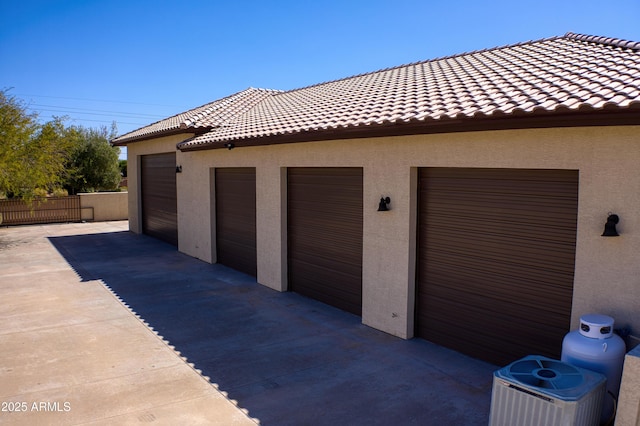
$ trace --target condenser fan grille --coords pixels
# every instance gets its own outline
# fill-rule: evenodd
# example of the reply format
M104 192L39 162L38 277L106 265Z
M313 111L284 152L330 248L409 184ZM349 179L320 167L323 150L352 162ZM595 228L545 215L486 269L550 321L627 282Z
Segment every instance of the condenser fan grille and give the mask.
M573 366L559 361L539 359L529 359L515 362L508 368L512 378L524 384L544 389L550 389L559 390L573 388L581 385L584 379L583 374Z

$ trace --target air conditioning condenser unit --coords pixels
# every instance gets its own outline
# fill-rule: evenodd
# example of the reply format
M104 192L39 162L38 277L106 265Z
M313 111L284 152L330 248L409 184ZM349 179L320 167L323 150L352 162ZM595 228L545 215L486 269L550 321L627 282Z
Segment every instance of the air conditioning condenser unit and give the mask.
M606 377L598 373L545 357L530 355L494 372L490 418L490 426L598 426L605 392Z

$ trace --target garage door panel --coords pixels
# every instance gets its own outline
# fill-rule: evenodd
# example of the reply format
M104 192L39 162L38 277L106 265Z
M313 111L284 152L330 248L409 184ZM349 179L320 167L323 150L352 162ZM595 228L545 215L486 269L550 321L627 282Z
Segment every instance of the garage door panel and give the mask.
M447 257L461 261L491 261L501 265L519 265L536 269L540 269L540 265L544 263L547 270L572 273L573 269L569 264L573 261L574 257L572 253L552 247L546 249L542 247L533 247L527 239L518 239L508 244L501 244L497 242L487 241L473 245L469 251L438 250L434 249L430 256L431 260L441 257ZM435 240L430 241L426 248L438 247L438 244L454 244L458 241L454 238ZM514 250L519 250L519 256L514 255ZM469 243L464 241L465 245Z
M499 358L504 358L506 350L523 352L529 354L537 354L547 351L557 351L566 332L565 328L550 325L548 321L534 321L523 315L511 315L511 312L504 312L495 306L490 314L481 306L464 305L450 299L441 298L433 301L434 305L460 314L446 318L436 315L428 315L422 319L430 325L429 331L425 337L439 336L445 346L456 345L456 350L467 353L471 345L476 351L476 345L484 346L489 342L502 354ZM527 336L527 338L512 339L507 341L503 336ZM552 337L545 335L540 330L548 331ZM484 327L474 327L480 323ZM537 318L542 315L532 317Z
M232 240L221 238L217 240L221 245L225 247L225 250L229 256L240 256L247 251L255 253L255 245L253 244L253 240L247 238L243 240L235 239Z
M361 274L361 269L359 266L361 259L356 256L340 256L337 250L334 252L327 252L317 253L309 252L305 254L300 254L289 256L292 262L314 263L319 266L330 270L345 271L350 270L354 271L353 273L354 279L359 278ZM303 248L299 246L294 247L299 251Z
M468 317L464 322L453 324L446 322L432 322L432 332L424 337L426 339L463 353L467 353L470 346L474 348L473 358L487 359L486 352L492 353L490 359L505 359L505 340L496 336L500 334L505 335L526 334L528 330L518 328L519 324L510 322L514 327L506 328L492 327L489 323L486 328L491 328L491 332L483 333L482 330L468 329L468 324L473 321L481 321L486 322L484 318L478 318ZM561 346L562 338L546 339L534 338L512 342L508 342L514 352L530 354L539 354L543 352L554 352L557 346ZM531 335L536 336L537 333L532 331Z
M524 280L517 276L499 275L486 271L471 270L463 267L459 267L460 271L454 278L450 278L449 270L433 271L425 278L429 281L441 283L441 286L430 289L428 293L420 293L426 296L442 294L444 292L465 292L470 298L474 295L485 297L490 293L493 300L502 301L510 303L528 305L535 309L543 310L565 308L567 301L573 295L565 289L556 287L544 282L530 279ZM518 292L521 296L517 303L513 301L512 293ZM562 314L567 317L566 313Z
M477 222L500 223L508 224L513 223L511 219L514 215L526 220L527 226L538 226L542 228L548 228L563 229L555 222L549 221L550 217L556 220L567 221L574 217L575 208L578 203L572 203L573 205L568 207L564 207L557 205L560 203L552 204L556 201L547 200L548 204L543 211L536 204L526 205L519 209L502 205L491 206L484 200L480 199L476 201L467 198L465 202L453 203L435 203L429 206L430 211L434 218L450 221L466 222L470 219Z
M255 227L254 221L249 218L235 217L234 218L220 221L220 228L224 228L227 232L233 235L233 237L229 237L229 240L241 239L249 239L253 240L255 235L255 229L246 229ZM225 239L224 232L220 239Z
M288 273L290 290L359 315L361 314L362 275L362 168L289 168L288 173Z
M299 264L304 267L303 270L305 271L309 268L313 267L316 272L320 270L329 272L334 271L340 274L350 276L353 281L360 279L361 273L361 268L359 265L358 258L354 257L348 258L337 255L326 254L302 253L300 249L296 254L291 256L292 261ZM308 280L313 280L313 274L308 274ZM332 286L329 280L325 285Z
M299 260L300 266L304 268L305 274L298 277L294 271L291 278L304 280L306 284L313 288L318 288L329 293L339 292L340 293L356 295L359 300L361 292L359 288L349 285L344 285L343 283L359 278L360 272L351 267L343 265L337 268L328 268L316 261L305 262L304 260Z
M361 216L362 212L357 206L350 205L354 197L359 197L358 193L343 198L333 197L324 197L321 202L318 200L311 200L308 202L296 202L289 205L289 209L293 214L297 211L302 212L313 210L317 214L313 217L298 217L294 215L294 220L312 221L318 223L328 226L332 225L328 220L336 216L336 212L335 205L340 206L340 214L348 220L356 220ZM333 225L339 225L339 223L334 223ZM294 198L298 194L293 194Z
M558 170L469 169L432 169L420 169L419 186L418 269L416 335L497 364L503 364L532 353L558 357L562 339L569 326L572 299L577 215L578 171ZM447 332L460 327L466 328L463 334Z
M256 175L255 168L216 168L215 173L216 227L217 262L224 265L253 276L257 275L256 215Z
M558 322L569 320L569 316L557 311L558 306L548 303L544 298L530 299L521 296L521 302L515 302L511 300L499 297L492 297L491 293L501 289L483 286L484 292L476 291L480 289L458 288L453 288L440 287L426 294L427 299L424 306L428 308L424 313L425 318L433 318L438 308L445 306L455 307L466 313L462 315L473 315L481 320L485 317L497 317L508 318L507 323L522 322L528 324L541 324L545 326L558 328ZM456 319L452 318L450 322L455 323ZM507 324L500 324L500 328Z
M519 257L513 254L513 250L517 250L519 247L516 243L501 245L497 242L489 242L475 245L475 252L471 251L438 250L437 254L431 254L430 258L445 257L458 258L461 260L474 259L493 260L500 263L522 265L524 266L529 265L537 269L542 261L546 261L547 268L557 271L567 271L570 273L574 270L566 264L572 261L573 256L565 250L556 249L556 246L546 250L542 247L528 247L522 250ZM452 244L456 242L456 239L452 239L432 240L426 248L436 247L438 243L447 243ZM521 238L518 241L525 245L530 241Z
M164 214L162 212L155 214L154 218L147 218L146 223L146 233L155 232L163 235L167 235L175 233L174 217L170 214Z
M176 161L176 153L168 153L145 155L141 157L141 182L142 226L143 233L177 246L178 242L177 219L177 202L175 165Z
M296 259L299 256L307 256L320 257L340 263L346 263L357 264L361 258L361 253L362 241L351 238L343 238L337 245L331 237L331 233L326 230L319 234L311 232L304 233L300 232L293 233L290 237L296 241L297 250L291 256ZM337 235L341 233L340 231L334 234Z
M345 242L355 241L359 241L358 236L351 235L354 225L359 222L346 214L341 216L341 222L337 223L326 223L337 219L335 215L324 218L318 217L306 220L294 219L288 223L294 228L293 234L303 236L313 234L319 238L331 239L334 234L342 233ZM296 212L299 214L307 214L311 209L310 210ZM292 214L297 214L293 210ZM327 234L323 238L323 233ZM312 213L317 215L317 212ZM337 243L342 244L342 242Z
M504 358L504 340L495 336L499 333L483 333L464 328L466 324L454 327L447 323L434 323L432 329L437 330L424 337L428 340L438 342L444 346L463 353L467 353L470 346L474 348L473 356L480 359L497 359ZM561 344L561 341L555 341L551 343L546 340L529 340L531 341L521 343L517 342L513 344L514 351L530 354L537 354L545 350L553 350L556 345ZM515 330L499 330L501 334L515 333ZM451 337L455 334L455 338Z
M566 241L575 235L575 230L572 232L565 230L543 230L534 226L527 226L507 225L498 223L492 224L479 223L476 229L466 227L458 226L455 222L451 222L446 233L431 232L430 240L451 238L471 240L471 237L478 239L486 239L488 243L493 242L500 244L508 244L513 241L516 243L527 243L537 247L548 247L562 251L573 252L573 244ZM541 235L545 233L543 242L536 238L536 235Z
M528 265L538 270L542 262L545 261L545 269L557 272L566 272L573 275L572 262L574 258L573 254L562 248L554 246L545 251L543 247L529 247L529 241L522 239L518 240L526 247L516 255L513 251L520 249L516 243L501 245L497 242L480 243L473 245L466 250L445 249L440 247L446 244L450 247L458 241L454 238L434 239L424 246L427 250L431 249L428 257L423 257L424 260L446 258L454 262L481 260L491 260L503 264ZM463 242L468 245L468 241Z
M448 340L455 340L460 336L464 335L466 340L473 341L483 344L485 340L494 340L500 347L505 348L505 340L499 336L522 334L532 336L528 339L522 339L511 343L518 346L532 347L530 354L538 353L535 346L546 348L562 341L562 337L551 340L536 333L541 328L554 328L547 322L543 322L520 320L512 320L511 316L497 309L489 318L482 307L475 308L471 306L457 304L449 299L440 299L433 301L450 310L462 313L448 320L438 316L425 316L432 326L431 330L448 335ZM472 328L472 324L479 322L485 324L484 328ZM565 335L562 329L555 327L559 334Z
M520 231L524 230L515 230L510 236L507 228L499 229L492 232L488 227L487 229L481 229L480 232L467 232L462 229L449 229L446 234L432 233L429 238L429 243L434 247L440 247L444 241L448 240L456 243L460 243L460 247L457 251L463 253L467 251L477 252L476 247L485 247L509 253L509 246L522 247L524 255L524 250L529 250L543 256L545 251L550 250L555 254L561 255L563 252L572 255L574 249L574 245L560 239L563 234L557 234L544 237L546 241L541 241L535 235L542 236L533 229L531 234L526 234ZM568 238L572 234L565 234ZM552 261L552 257L548 260Z
M520 293L520 300L516 303L527 304L536 309L560 308L566 306L566 301L572 297L570 292L550 285L544 282L531 279L524 280L516 276L496 275L488 272L483 275L483 271L469 270L465 268L460 268L460 273L456 274L455 278L450 278L448 271L437 271L428 275L426 279L439 282L445 288L452 291L467 291L470 295L474 293L484 296L489 292L497 300L514 303L510 293L516 292ZM436 287L427 294L438 294L441 287Z
M530 181L557 184L566 184L573 187L575 183L574 177L565 170L549 169L529 169L477 168L430 168L422 170L432 170L437 172L436 178L445 179L448 184L464 181L469 181L475 185L481 186L498 182L508 181L515 182L525 182ZM504 170L517 170L518 175L505 175ZM482 172L482 181L478 181L478 171ZM465 188L469 185L461 185Z
M523 301L518 303L501 296L490 297L485 295L492 293L507 291L518 291L518 289L504 284L484 285L478 282L478 285L461 288L454 287L435 290L426 294L420 294L420 297L431 300L431 298L444 297L465 297L464 304L471 305L480 303L490 310L497 309L503 305L514 306L513 310L505 310L515 314L520 315L525 313L525 308L528 312L537 316L543 313L550 313L550 317L540 321L544 322L548 321L553 324L557 320L564 321L569 319L569 316L559 311L564 305L554 302L549 302L543 295L522 291L521 300ZM424 307L430 306L429 301L424 300Z
M361 310L361 291L350 286L344 287L339 284L342 282L349 281L354 277L350 274L345 274L338 270L330 270L314 264L306 264L304 269L312 274L299 277L294 274L289 278L295 281L304 280L306 285L301 289L299 288L295 291L306 296L349 312L356 313Z
M507 179L496 181L492 185L487 185L484 176L481 181L476 178L462 179L452 179L442 175L433 178L431 182L425 183L425 190L433 192L438 199L436 203L441 204L451 203L462 204L482 200L484 205L493 206L505 206L509 208L518 208L522 206L540 206L539 200L552 200L551 204L546 208L561 207L552 205L554 200L563 200L562 206L574 192L576 184L555 173L557 171L536 171L536 174L548 173L552 179L543 179L524 183L517 179ZM554 181L555 177L563 182ZM572 199L577 200L575 193Z
M513 216L523 217L529 224L544 227L559 227L549 218L564 220L571 220L577 205L577 198L569 204L560 202L557 198L549 197L530 198L525 202L507 202L501 203L498 195L490 197L471 197L465 193L454 194L448 195L458 197L458 200L451 200L441 199L439 194L434 191L430 192L437 201L433 201L429 208L432 214L440 216L444 219L455 220L474 219L478 221L497 221L508 223Z
M251 240L255 239L255 228L254 217L244 217L239 215L233 217L221 218L220 222L220 226L233 235L233 239L244 239Z
M539 186L540 184L544 184L548 186L549 190L554 191L566 192L571 191L573 185L566 183L559 184L543 180L539 182L527 182L527 186L523 186L521 182L513 180L496 181L495 185L485 185L481 182L471 179L460 180L454 185L450 184L451 180L438 177L439 181L432 182L427 189L433 191L442 196L444 201L461 202L451 195L455 193L464 193L469 199L476 199L480 198L492 201L497 201L503 198L508 203L512 203L517 206L520 203L527 203L538 198L557 198L556 194L550 193ZM530 188L531 185L536 185L536 188Z
M352 295L355 302L360 303L360 290L352 286L345 286L341 284L357 275L352 270L346 269L328 269L314 263L307 262L304 266L306 271L312 272L312 275L305 275L301 277L296 277L295 272L293 278L300 278L305 280L308 284L315 284L308 287L318 289L329 294L339 294L350 295L346 298L351 299Z

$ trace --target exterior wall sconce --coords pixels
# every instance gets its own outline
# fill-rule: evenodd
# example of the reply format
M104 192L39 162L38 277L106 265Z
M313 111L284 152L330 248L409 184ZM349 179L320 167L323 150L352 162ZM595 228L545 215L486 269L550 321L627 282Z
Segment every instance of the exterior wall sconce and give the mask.
M176 168L176 173L182 173L182 167L181 165L177 165Z
M378 210L376 211L386 211L390 210L387 206L390 202L391 201L389 197L382 197L380 200Z
M619 222L619 216L615 214L610 213L607 219L602 236L607 237L614 237L619 236L618 232L617 231L616 226Z
M234 148L235 148L235 144L230 142L224 144L224 147L228 148L230 150Z

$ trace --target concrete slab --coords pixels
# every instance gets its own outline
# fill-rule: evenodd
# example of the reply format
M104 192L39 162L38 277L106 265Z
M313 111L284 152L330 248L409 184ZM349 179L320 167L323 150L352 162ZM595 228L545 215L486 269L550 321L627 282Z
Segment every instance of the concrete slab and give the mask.
M33 424L135 424L151 422L164 424L365 425L487 425L489 417L492 374L497 367L417 339L406 341L362 325L360 318L293 293L278 293L256 283L255 279L219 265L210 265L177 252L176 248L153 239L127 232L127 222L56 225L0 229L0 299L13 302L0 305L0 401L35 401L70 402L70 411L44 413L31 410L21 413L0 413L0 423Z
M219 424L256 425L254 421L209 382L128 309L98 280L84 280L52 244L50 239L79 233L126 232L127 222L120 223L55 225L12 228L0 228L0 309L0 424L21 425L130 424Z

